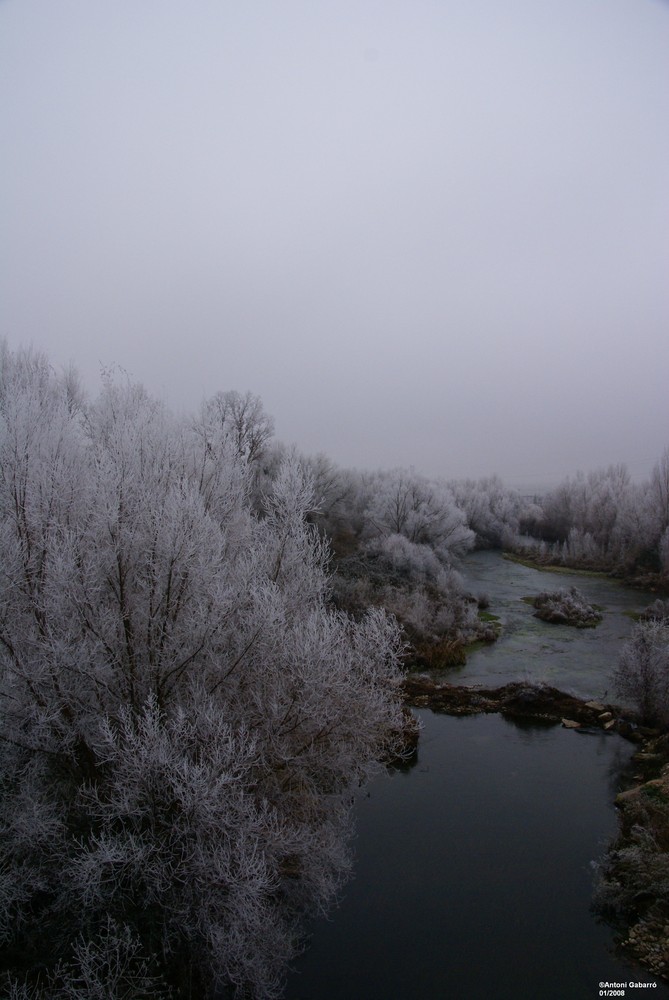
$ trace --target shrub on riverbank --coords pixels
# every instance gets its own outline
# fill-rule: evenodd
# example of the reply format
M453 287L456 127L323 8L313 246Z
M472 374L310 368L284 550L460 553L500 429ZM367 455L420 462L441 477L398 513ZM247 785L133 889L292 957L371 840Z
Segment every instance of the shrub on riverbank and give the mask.
M652 739L637 758L638 765L652 766L655 773L662 767L658 776L620 794L616 800L620 810L620 833L599 866L595 904L603 914L625 922L628 928L623 944L646 966L665 979L669 979L669 765L665 764L669 755L669 737L666 733ZM665 618L666 602L657 601L647 609L643 620L635 625L631 639L624 645L614 679L617 692L636 706L642 723L666 729L669 725L669 621Z
M598 866L594 901L595 907L604 916L627 926L622 944L632 952L636 958L658 976L669 979L669 774L665 768L659 777L620 794L616 800L620 810L620 834ZM668 748L662 747L665 757Z
M614 682L617 693L636 706L644 723L650 725L669 726L669 621L652 619L635 624L631 638L623 646L619 662L614 675Z
M360 615L369 606L379 606L393 614L402 627L406 641L405 664L409 669L439 669L463 665L466 661L467 648L476 642L495 642L499 633L497 619L479 610L481 601L465 591L460 575L456 571L442 566L436 560L432 573L399 571L397 566L376 551L363 550L335 562L336 571L332 579L332 596L335 606L354 616Z
M639 618L640 621L656 621L669 623L669 600L658 599L640 613Z

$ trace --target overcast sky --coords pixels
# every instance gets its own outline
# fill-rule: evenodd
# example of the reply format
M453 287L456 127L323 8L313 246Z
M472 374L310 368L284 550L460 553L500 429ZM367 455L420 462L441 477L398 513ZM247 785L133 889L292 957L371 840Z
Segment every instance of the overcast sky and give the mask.
M644 476L669 442L669 3L660 0L130 0L0 0L0 332L12 347L31 344L47 351L56 366L73 361L94 388L102 365L119 364L177 411L192 410L219 388L259 393L281 439L308 452L323 451L343 466L408 467L447 478L498 473L511 485L548 485L568 474L624 460L635 476Z

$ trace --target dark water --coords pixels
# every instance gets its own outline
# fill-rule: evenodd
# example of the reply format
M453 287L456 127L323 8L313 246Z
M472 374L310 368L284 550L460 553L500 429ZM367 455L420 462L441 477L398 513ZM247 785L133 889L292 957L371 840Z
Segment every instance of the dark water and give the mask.
M448 679L455 683L497 685L516 680L527 680L547 683L583 697L616 701L611 680L622 643L630 634L634 623L629 612L641 611L655 596L634 590L607 578L577 574L544 572L506 560L497 552L482 551L469 555L461 569L466 585L474 594L485 593L490 597L490 611L501 619L502 633L499 641L472 652L465 667L449 672ZM576 585L590 603L600 606L604 620L594 629L581 629L543 622L534 616L534 609L522 598Z
M383 777L372 784L358 806L355 877L346 888L343 901L330 919L315 923L310 950L297 962L285 996L291 1000L503 1000L520 997L541 1000L589 1000L598 996L599 981L655 980L615 955L612 930L598 921L591 911L592 861L601 855L617 826L612 799L630 755L630 747L616 736L582 735L557 727L517 725L496 716L454 718L419 712L423 727L418 763L411 771ZM667 999L669 991L660 984L651 995Z
M599 996L599 982L654 981L653 977L615 954L613 931L592 913L593 861L602 855L617 826L613 800L631 756L631 747L615 735L583 735L557 727L512 723L494 715L456 719L424 711L418 764L409 771L378 779L358 803L355 877L346 888L341 905L328 919L314 923L310 949L296 964L285 995L288 1000L585 1000ZM463 575L474 593L485 591L504 628L501 640L476 652L465 667L448 677L456 683L500 684L519 679L547 682L584 696L613 698L611 679L621 644L633 628L628 611L642 609L652 598L603 579L570 574L546 574L503 560L499 554L483 552L468 558ZM574 584L605 611L604 622L595 630L579 630L540 622L522 597ZM669 998L669 989L660 984L649 993L628 989L625 995Z

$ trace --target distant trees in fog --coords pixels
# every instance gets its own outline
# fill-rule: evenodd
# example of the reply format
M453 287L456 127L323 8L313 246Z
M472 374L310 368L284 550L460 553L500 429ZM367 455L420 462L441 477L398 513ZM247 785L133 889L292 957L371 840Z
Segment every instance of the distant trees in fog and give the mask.
M475 534L478 546L500 548L515 543L520 530L521 519L528 517L532 508L517 492L506 487L497 475L476 480L469 479L453 483L452 487L455 500L464 513L469 527Z
M546 556L569 565L589 565L594 568L669 573L669 448L653 468L649 481L638 484L632 482L627 468L623 465L612 466L586 474L580 472L540 499L538 508L525 520L524 530L547 543Z

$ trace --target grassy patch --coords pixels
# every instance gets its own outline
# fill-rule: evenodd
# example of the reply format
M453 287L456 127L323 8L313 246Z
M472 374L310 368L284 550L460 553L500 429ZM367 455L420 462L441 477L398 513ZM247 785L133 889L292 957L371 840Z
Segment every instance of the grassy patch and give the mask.
M577 575L587 577L607 579L611 579L610 575L607 571L577 568L562 564L546 563L546 564L528 557L521 556L517 554L508 552L503 552L503 558L509 561L546 573Z
M669 804L669 799L666 789L658 783L651 783L641 786L641 794L652 801L665 805L665 804Z
M484 634L466 647L470 651L483 645L487 645L499 638L502 631L502 625L499 616L484 610L478 610L478 618L484 627Z
M459 638L443 638L437 641L414 641L408 657L409 669L428 670L438 670L466 665L466 651L469 647Z

